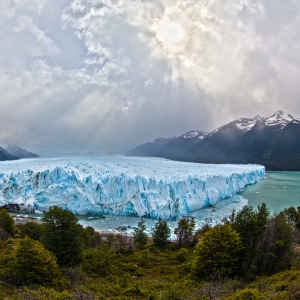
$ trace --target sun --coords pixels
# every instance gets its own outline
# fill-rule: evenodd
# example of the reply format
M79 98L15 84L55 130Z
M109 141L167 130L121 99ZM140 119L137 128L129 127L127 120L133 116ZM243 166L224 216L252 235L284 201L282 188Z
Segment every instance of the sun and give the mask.
M190 38L191 23L187 17L179 9L175 8L176 9L167 9L163 17L155 22L154 29L156 36L157 40L160 42L164 49L166 49L174 53L178 53L184 51Z

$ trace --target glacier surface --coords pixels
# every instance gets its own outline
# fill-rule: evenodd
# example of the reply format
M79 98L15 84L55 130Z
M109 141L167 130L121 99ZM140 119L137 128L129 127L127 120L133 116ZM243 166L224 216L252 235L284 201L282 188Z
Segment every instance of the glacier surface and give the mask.
M25 212L46 211L52 206L56 205L80 215L91 214L106 214L142 216L154 219L161 218L171 220L184 216L201 209L215 204L219 201L233 196L247 185L256 183L264 178L265 170L263 166L257 165L214 165L178 162L155 158L129 157L111 157L81 157L25 159L17 161L6 161L0 163L0 206L11 204L16 204L23 208Z

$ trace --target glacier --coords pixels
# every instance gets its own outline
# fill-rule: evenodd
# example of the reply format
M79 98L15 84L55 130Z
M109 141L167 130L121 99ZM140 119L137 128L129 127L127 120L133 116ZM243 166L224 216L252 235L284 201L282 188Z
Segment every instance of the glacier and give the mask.
M1 162L0 167L0 206L15 205L19 207L21 211L30 213L47 211L51 206L57 205L79 215L95 214L128 215L158 219L174 220L199 210L216 204L217 202L233 196L247 185L253 184L265 178L265 167L258 165L236 165L228 164L224 165L202 164L178 162L156 158L107 156L109 157L71 157L26 159Z

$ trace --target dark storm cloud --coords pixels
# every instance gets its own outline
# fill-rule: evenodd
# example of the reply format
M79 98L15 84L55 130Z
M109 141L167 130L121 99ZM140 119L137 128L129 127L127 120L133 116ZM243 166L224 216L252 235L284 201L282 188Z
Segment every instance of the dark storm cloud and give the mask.
M177 0L138 1L128 0L79 0L49 1L33 0L25 1L0 2L0 37L2 42L0 50L0 125L0 140L18 144L34 149L49 149L53 151L72 151L99 150L123 146L130 147L160 136L178 135L189 130L196 129L209 131L224 123L243 116L250 117L259 114L267 117L280 108L296 116L300 116L299 96L300 60L299 55L300 41L299 30L300 22L299 5L294 1L265 1L241 0L237 1Z

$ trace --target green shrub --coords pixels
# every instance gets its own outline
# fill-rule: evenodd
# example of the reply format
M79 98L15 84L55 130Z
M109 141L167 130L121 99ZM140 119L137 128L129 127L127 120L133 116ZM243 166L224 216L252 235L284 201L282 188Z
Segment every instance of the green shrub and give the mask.
M53 285L57 285L62 283L62 276L56 261L56 258L54 254L45 249L41 243L33 240L28 237L23 238L25 239L21 239L16 253L16 259L14 268L15 274L16 283L21 284L30 284Z
M103 277L107 276L111 273L111 269L113 264L113 262L116 256L115 251L106 247L101 247L101 246L97 248L93 248L85 250L82 265L82 269L85 273L89 274L93 275L91 274L99 275Z
M26 296L26 299L31 299L46 300L50 299L53 300L75 300L75 298L67 291L58 292L52 288L40 287L38 289L32 290L28 288L25 287L24 289L26 292L28 296L28 298Z
M176 254L176 259L180 262L185 262L187 260L188 256L188 250L185 248L181 248Z
M42 225L35 222L32 222L30 221L20 227L20 236L21 238L25 238L27 236L32 239L35 240L40 240L42 228Z
M14 268L16 252L17 243L16 240L10 239L6 241L5 242L0 240L0 281L7 282L14 282L14 278L13 276L14 272Z
M255 289L251 289L247 288L240 291L233 296L232 297L231 299L234 300L256 300L265 299L261 293Z
M9 237L14 237L16 231L16 227L14 223L14 221L10 214L8 213L6 209L0 209L0 229L3 229L0 231L4 231L0 234L0 239L6 240ZM9 235L6 235L7 234Z
M234 230L232 228L230 224L226 224L224 225L218 225L213 228L205 233L196 247L194 254L195 256L193 267L194 272L199 276L203 276L214 272L219 271L225 275L230 275L236 271L238 259L238 255L242 248L241 244L241 240L238 233Z

